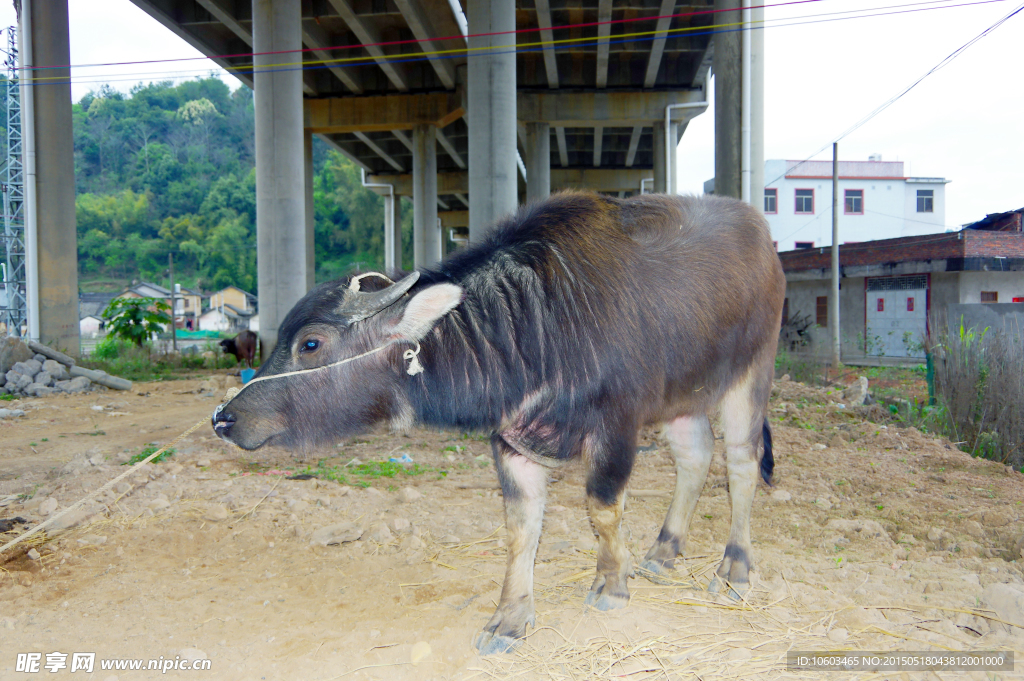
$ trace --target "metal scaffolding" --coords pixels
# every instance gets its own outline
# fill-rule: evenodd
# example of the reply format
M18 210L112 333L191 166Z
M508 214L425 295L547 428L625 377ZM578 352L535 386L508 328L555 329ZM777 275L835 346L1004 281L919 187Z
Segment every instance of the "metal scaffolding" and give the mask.
M24 185L21 105L17 50L17 28L9 27L4 31L7 35L7 47L4 64L6 68L6 124L7 148L2 180L4 230L3 235L4 258L0 265L2 269L2 286L0 290L0 326L6 327L6 334L19 337L27 328L27 316L24 202Z

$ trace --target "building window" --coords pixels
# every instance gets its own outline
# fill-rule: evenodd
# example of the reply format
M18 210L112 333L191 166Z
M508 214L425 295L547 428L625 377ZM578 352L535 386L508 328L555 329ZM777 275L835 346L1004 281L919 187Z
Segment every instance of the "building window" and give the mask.
M924 212L931 213L934 209L934 190L917 190L917 212Z
M844 195L844 213L850 215L863 215L863 190L859 189L846 189Z
M190 300L187 298L185 298L184 301L184 307L185 309L189 309L190 307Z
M814 247L814 241L798 241L794 243L796 249L810 249Z
M821 327L828 327L828 296L818 296L816 299L816 324Z
M980 303L998 303L998 292L990 291L982 291L980 295Z
M788 308L789 304L788 298L785 298L783 307L782 312L782 317L781 322L783 326L788 324L789 318L789 312Z
M876 309L879 312L884 312L884 299L882 298L877 298Z
M915 297L907 297L907 311L912 313L915 309Z
M795 212L798 214L814 214L814 189L797 189L795 192Z
M777 214L777 189L773 188L765 188L764 211L767 214Z

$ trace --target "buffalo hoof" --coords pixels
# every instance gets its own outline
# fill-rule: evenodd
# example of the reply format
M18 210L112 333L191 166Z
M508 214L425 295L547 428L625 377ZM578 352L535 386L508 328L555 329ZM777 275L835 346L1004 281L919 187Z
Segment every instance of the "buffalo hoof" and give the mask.
M656 584L663 585L688 585L693 583L689 580L681 580L677 578L678 573L673 568L665 566L660 560L643 560L638 569L638 573L649 581Z
M725 581L715 574L708 587L708 592L712 594L718 594L723 593L729 598L736 601L742 601L750 591L750 586L749 582L745 584L739 584Z
M514 652L522 643L522 639L499 635L496 635L486 631L480 631L473 643L481 656L486 656Z
M584 604L600 611L609 611L624 608L629 604L629 594L621 595L591 591L587 594Z

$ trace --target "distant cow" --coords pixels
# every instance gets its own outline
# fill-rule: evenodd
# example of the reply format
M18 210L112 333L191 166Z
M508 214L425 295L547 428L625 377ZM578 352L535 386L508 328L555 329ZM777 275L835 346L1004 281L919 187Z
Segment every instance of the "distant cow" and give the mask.
M765 219L755 207L724 197L641 196L623 200L586 193L564 193L521 209L480 242L433 267L384 286L382 275L320 285L299 302L282 322L276 347L248 386L213 414L213 427L220 437L250 451L269 443L298 447L331 443L384 422L401 429L418 422L429 426L489 431L506 513L508 564L499 605L475 643L483 654L511 649L534 621L533 568L541 530L549 469L576 458L584 463L589 514L598 536L597 575L585 602L602 611L627 606L630 556L619 529L640 428L662 422L676 462L675 491L664 525L641 566L641 574L657 581L672 573L712 460L714 436L708 417L720 413L732 506L732 526L712 590L745 591L752 562L750 516L759 473L769 481L773 462L766 415L786 283Z
M254 359L258 350L258 337L256 333L248 330L244 330L237 335L234 339L226 339L219 341L224 353L234 355L238 362L244 362L247 367L252 368Z

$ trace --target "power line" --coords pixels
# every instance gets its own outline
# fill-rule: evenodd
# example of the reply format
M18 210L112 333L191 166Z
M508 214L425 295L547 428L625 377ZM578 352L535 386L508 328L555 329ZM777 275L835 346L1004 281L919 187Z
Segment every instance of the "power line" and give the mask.
M973 45L992 32L1014 16L1024 10L1024 4L1022 4L952 52L908 86L895 95L884 102L841 134L828 142L808 157L793 166L786 169L783 174L766 183L766 186L773 184L784 177L795 169L808 162L831 146L851 134L901 99L929 76L945 67Z

